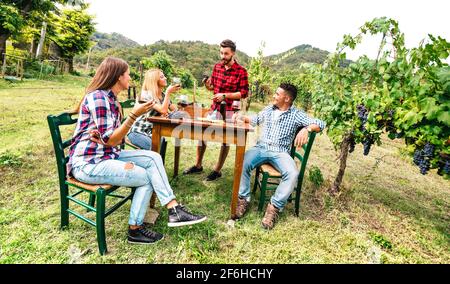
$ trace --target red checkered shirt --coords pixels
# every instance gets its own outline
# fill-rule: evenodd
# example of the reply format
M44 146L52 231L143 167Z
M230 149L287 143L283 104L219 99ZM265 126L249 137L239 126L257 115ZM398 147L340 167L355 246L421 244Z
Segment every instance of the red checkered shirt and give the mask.
M227 71L222 63L217 63L214 67L211 78L211 83L214 88L214 94L223 93L230 93L241 92L241 98L247 98L249 89L248 79L248 75L246 69L240 65L235 61L235 63ZM233 100L226 98L226 111L233 111L232 106ZM213 101L211 106L211 110L220 110L220 102Z

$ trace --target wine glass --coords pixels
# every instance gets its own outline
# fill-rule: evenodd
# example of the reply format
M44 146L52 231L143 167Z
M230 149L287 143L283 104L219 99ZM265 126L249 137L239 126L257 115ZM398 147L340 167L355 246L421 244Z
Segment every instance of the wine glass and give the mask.
M232 108L234 112L236 112L240 110L241 108L241 104L239 100L234 100L232 104Z
M181 87L181 79L178 77L173 77L172 80L173 85L180 85Z

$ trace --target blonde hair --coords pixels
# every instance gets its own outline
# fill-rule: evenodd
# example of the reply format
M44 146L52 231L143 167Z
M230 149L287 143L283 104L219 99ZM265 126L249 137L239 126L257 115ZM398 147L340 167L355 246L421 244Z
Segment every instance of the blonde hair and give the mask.
M97 69L95 75L86 89L85 95L72 112L78 113L80 109L82 103L86 94L90 93L96 90L108 90L112 88L118 81L120 76L124 74L129 68L127 62L122 59L113 57L106 57L102 62Z
M160 78L160 74L163 73L160 69L154 68L147 71L146 71L143 84L142 87L142 91L146 91L152 94L153 98L156 99L158 94L160 90L160 87L158 86L158 82ZM141 99L141 94L139 94L139 99Z

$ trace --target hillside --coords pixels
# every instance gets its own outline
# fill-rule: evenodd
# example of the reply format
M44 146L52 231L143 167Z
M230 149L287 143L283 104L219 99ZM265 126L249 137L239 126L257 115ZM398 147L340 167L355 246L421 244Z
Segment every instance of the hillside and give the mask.
M107 56L115 56L125 59L130 65L134 74L138 74L139 62L145 57L149 57L159 50L165 50L172 58L176 67L184 68L190 70L193 75L200 81L204 73L210 73L214 65L219 59L219 45L208 44L200 41L176 41L170 42L161 40L153 44L141 46L136 43L117 33L109 34L96 33L96 37L99 41L98 48L94 49L91 55L91 66L97 66ZM274 72L297 69L301 63L322 63L326 58L329 52L312 47L311 45L304 44L293 48L285 52L267 57L268 62L271 68ZM237 50L237 61L245 67L248 67L251 58L245 53ZM83 55L76 58L76 62L83 65L87 59L87 55Z
M97 43L94 47L93 49L96 50L103 50L113 48L126 48L140 46L138 43L118 33L110 33L112 34L105 33L95 32L91 39L93 41Z
M296 69L302 63L323 63L327 57L329 52L311 46L311 45L304 44L293 48L287 51L276 55L268 56L267 59L269 60L271 68L275 70Z
M139 46L126 48L116 47L103 50L94 50L91 55L91 65L96 66L107 56L115 56L125 59L136 73L139 68L139 63L143 57L149 57L159 50L164 50L172 57L175 66L188 69L195 76L198 81L201 81L203 73L211 73L214 65L219 59L219 45L213 45L197 41L179 41L169 42L161 40L150 45ZM237 53L237 59L240 64L247 67L250 57L246 54L238 50ZM86 62L88 54L76 57L76 61L81 64Z

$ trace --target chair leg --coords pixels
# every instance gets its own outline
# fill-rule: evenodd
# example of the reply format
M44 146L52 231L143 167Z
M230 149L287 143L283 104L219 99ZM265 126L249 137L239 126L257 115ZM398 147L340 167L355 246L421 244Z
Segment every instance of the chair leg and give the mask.
M253 189L253 191L251 192L255 193L257 189L259 180L260 169L258 166L256 169L255 175L255 179Z
M105 233L105 206L106 192L101 188L99 189L98 189L96 193L97 197L97 203L96 210L97 208L96 217L96 222L97 240L100 254L103 255L107 252L106 238Z
M69 211L68 213L69 205L69 200L67 197L69 194L68 186L65 184L61 185L62 188L60 193L61 203L61 229L63 229L69 225Z
M262 211L265 201L265 196L267 185L268 179L268 175L267 173L263 173L262 179L260 187L260 199L258 207L258 211Z
M298 185L296 189L295 204L295 213L298 218L299 216L300 199L301 193L301 185Z
M166 139L163 137L161 137L160 144L160 154L164 165L165 161L165 157L166 153L167 143Z
M89 205L93 207L95 206L96 195L92 193L91 195L90 193L89 201ZM87 208L87 212L89 212L92 210L88 209Z

